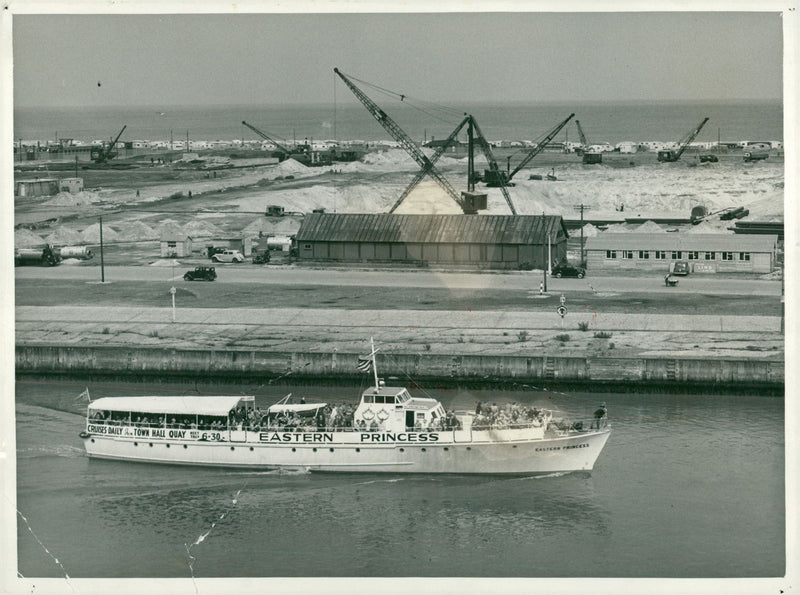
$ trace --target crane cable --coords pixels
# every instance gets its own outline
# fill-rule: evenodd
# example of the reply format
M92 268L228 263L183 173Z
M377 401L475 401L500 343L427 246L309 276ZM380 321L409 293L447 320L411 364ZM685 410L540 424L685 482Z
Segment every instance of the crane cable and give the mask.
M386 96L399 101L410 106L411 108L421 112L433 118L446 123L450 123L451 121L435 114L432 110L435 109L445 113L451 116L458 116L459 118L463 116L463 111L452 107L420 99L404 94L396 92L363 80L348 74L349 78L373 89ZM426 109L422 107L424 105L431 106Z

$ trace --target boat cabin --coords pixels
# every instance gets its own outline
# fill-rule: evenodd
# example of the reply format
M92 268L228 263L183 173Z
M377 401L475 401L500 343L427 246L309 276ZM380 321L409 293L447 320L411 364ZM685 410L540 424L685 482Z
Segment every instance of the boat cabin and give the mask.
M439 401L432 398L412 397L405 387L386 387L381 381L377 387L373 386L365 390L362 394L361 400L354 414L354 423L356 428L371 431L381 431L396 432L419 431L438 429L446 416L446 412Z
M87 424L97 425L128 426L151 428L203 429L224 429L242 419L246 419L247 413L254 408L254 396L166 396L145 397L108 397L95 400L88 405L87 414Z

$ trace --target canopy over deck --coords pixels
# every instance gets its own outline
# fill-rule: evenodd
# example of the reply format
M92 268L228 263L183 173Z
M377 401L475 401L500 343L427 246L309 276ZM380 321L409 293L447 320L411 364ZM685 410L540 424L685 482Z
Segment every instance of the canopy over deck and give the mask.
M198 396L153 396L131 397L108 397L97 399L89 404L89 411L108 411L162 414L199 415L212 416L227 416L229 412L240 404L255 402L253 396Z

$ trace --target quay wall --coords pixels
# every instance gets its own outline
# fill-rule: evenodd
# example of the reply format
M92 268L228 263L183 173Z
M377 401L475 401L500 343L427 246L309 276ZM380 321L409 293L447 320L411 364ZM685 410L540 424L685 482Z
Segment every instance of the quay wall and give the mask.
M679 390L683 387L708 385L781 391L784 383L784 361L742 358L603 357L532 355L450 355L422 353L379 353L377 357L378 369L383 378L397 377L405 380L484 384L567 383L587 386L614 385L652 385ZM345 380L365 377L356 368L359 353L325 352L212 349L176 349L172 348L44 345L24 344L16 346L16 373L21 374L138 377L192 377L198 379L276 378Z

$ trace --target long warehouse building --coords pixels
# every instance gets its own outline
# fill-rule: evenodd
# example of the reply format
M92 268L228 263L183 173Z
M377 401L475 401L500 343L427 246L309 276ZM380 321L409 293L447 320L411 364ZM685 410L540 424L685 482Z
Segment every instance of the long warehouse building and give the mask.
M547 267L549 257L551 264L566 260L566 242L568 235L563 219L555 215L425 215L312 213L304 218L296 237L299 259L307 261L325 261L371 263L413 263L423 265L458 265L497 269L541 269Z

